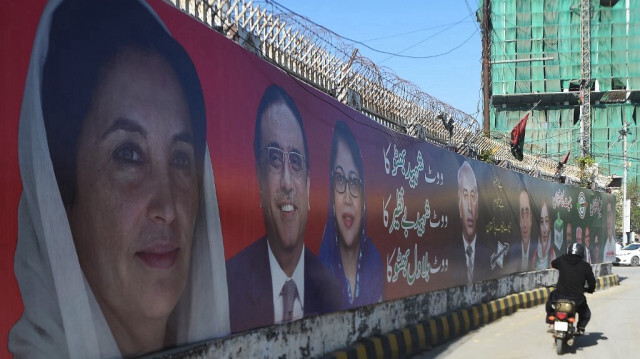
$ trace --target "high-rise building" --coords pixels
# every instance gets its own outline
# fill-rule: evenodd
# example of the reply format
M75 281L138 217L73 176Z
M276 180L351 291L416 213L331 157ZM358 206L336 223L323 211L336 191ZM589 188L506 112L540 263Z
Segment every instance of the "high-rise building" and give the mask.
M629 182L637 182L640 160L640 141L636 141L639 135L636 124L640 105L640 0L484 0L489 2L491 44L490 49L491 73L489 85L491 89L490 120L491 137L506 140L513 128L524 115L534 107L526 129L525 152L559 161L571 150L571 164L578 156L593 155L601 175L623 175L623 123L627 123L627 156ZM478 7L482 12L483 5L481 0Z

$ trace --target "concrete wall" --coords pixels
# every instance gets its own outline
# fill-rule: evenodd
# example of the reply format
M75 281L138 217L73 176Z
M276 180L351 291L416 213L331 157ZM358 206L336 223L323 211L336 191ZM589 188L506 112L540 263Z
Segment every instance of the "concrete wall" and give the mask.
M446 289L342 312L306 318L289 324L276 325L181 348L165 354L169 357L210 358L284 358L317 357L336 350L344 348L363 338L388 332L414 324L421 321L509 295L530 290L535 288L552 286L556 283L558 273L555 269L531 272L519 273L470 285ZM595 276L599 277L611 274L611 263L593 265Z

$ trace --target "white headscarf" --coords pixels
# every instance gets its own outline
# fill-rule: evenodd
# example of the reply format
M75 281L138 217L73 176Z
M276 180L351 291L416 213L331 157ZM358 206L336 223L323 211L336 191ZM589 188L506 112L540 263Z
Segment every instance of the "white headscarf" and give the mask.
M11 330L9 337L9 350L18 357L112 358L122 356L101 310L81 270L66 213L58 187L49 153L41 103L41 87L42 73L48 49L49 31L53 13L62 0L50 0L43 12L34 43L25 86L19 124L19 163L23 187L18 212L18 238L14 267L24 305L24 314ZM227 287L224 253L214 178L208 147L204 157L203 176L199 210L194 233L189 282L171 317L177 318L176 331L178 344L190 343L228 334L230 330ZM143 4L157 17L150 6Z

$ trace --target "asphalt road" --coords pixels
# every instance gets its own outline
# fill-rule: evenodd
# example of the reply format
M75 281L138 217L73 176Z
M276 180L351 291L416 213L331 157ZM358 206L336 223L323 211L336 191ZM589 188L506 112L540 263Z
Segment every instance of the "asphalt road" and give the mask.
M640 267L614 267L612 272L620 276L620 285L587 295L587 299L592 312L592 319L587 327L585 335L577 338L575 344L562 356L572 358L637 358L640 352L640 310L637 304L640 299ZM492 323L414 357L414 359L454 358L496 358L545 358L556 355L552 337L546 330L544 305L532 308L519 310L511 316L504 317Z

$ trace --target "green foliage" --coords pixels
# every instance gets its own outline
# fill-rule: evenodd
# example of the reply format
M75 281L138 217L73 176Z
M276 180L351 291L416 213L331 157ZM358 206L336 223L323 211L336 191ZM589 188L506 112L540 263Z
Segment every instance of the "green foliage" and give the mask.
M478 156L477 159L484 162L489 163L493 163L494 151L490 150L482 150Z
M587 188L591 187L593 180L593 168L592 168L595 163L595 158L589 155L582 157L578 157L575 159L576 163L580 170L579 175L580 182L580 186Z
M587 155L583 157L578 157L576 158L576 162L578 166L581 170L585 170L589 168L594 164L595 164L595 158L589 155Z

